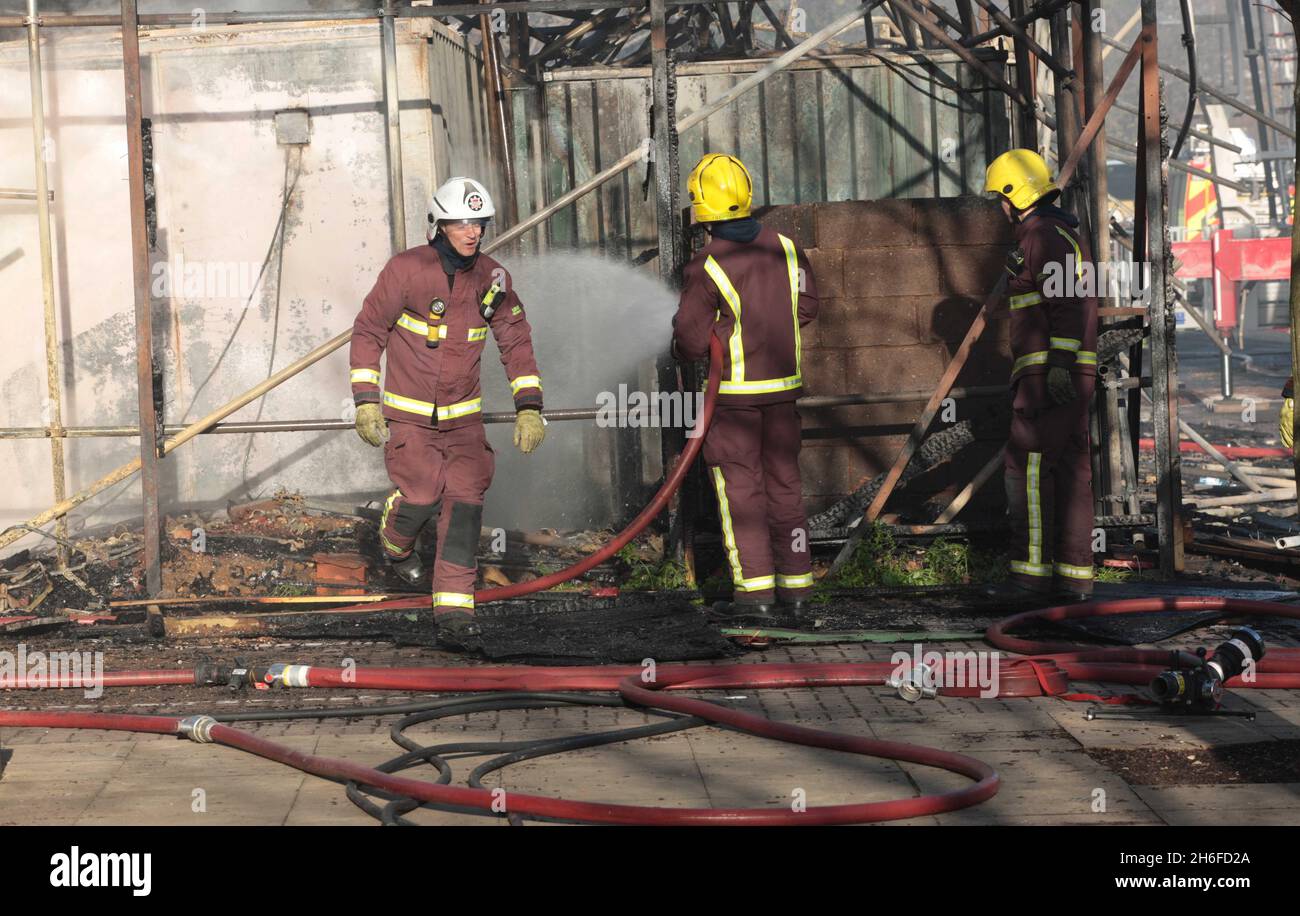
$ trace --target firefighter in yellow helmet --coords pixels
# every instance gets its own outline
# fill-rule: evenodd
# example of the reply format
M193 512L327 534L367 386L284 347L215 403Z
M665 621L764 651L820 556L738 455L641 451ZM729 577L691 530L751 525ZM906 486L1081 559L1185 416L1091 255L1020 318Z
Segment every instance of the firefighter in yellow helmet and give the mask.
M794 405L801 392L801 329L816 317L819 303L808 258L792 241L751 217L753 188L750 175L738 158L717 153L705 155L689 176L688 191L696 220L706 225L712 240L686 265L678 312L674 319L674 352L683 359L706 358L711 335L719 337L724 355L718 404L703 444L704 460L717 496L724 546L734 585L733 601L719 604L718 613L738 622L771 623L794 622L801 616L813 584L798 459L801 446L801 422Z
M1093 583L1091 540L1093 517L1088 412L1096 376L1097 299L1079 283L1087 243L1079 237L1077 218L1053 205L1059 193L1046 162L1033 150L1013 149L996 158L987 169L985 191L996 194L1014 228L1015 245L1007 260L1011 350L1014 360L1011 378L1012 418L1010 437L1005 453L1005 476L1012 536L1008 584L993 591L997 597L1015 601L1033 601L1051 595L1079 601L1091 595Z

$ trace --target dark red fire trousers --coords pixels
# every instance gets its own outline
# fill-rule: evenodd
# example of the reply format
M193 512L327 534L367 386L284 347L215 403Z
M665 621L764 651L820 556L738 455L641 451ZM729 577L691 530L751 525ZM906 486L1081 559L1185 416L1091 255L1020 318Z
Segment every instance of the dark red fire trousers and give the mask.
M432 520L437 527L437 556L432 579L434 615L454 611L475 612L473 595L476 578L476 563L484 497L494 475L495 459L481 422L446 431L400 422L389 422L390 437L384 448L387 473L397 489L386 499L380 534L385 555L397 561L409 555L421 530Z
M813 583L806 516L803 504L798 460L801 447L801 422L793 401L760 406L729 406L718 404L703 446L705 462L717 496L723 539L737 602L770 603L777 593L784 600L800 600L810 595Z
M1076 397L1066 405L1053 405L1045 393L1045 375L1023 376L1015 384L1010 438L1005 451L1004 470L1012 535L1009 570L1012 581L1035 591L1046 592L1054 590L1090 594L1093 586L1092 533L1094 525L1088 411L1095 384L1094 375L1072 373Z

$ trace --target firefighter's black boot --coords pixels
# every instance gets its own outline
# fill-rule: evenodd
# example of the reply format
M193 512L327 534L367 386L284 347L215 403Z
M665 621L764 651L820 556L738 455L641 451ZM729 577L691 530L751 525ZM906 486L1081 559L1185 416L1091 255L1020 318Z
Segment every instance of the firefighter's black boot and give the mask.
M413 550L408 556L401 560L389 560L393 571L406 583L410 585L419 585L425 576L425 570L417 551Z
M800 598L787 601L778 599L777 605L778 613L789 620L793 621L793 625L803 627L811 627L815 622L815 614L811 604L808 600Z
M712 612L714 616L729 624L736 624L778 627L788 625L792 618L783 607L769 602L763 603L736 601L718 601L713 607Z
M477 651L480 647L481 630L474 615L463 611L450 611L435 615L435 620L437 627L436 638L439 645L456 651Z
M1023 607L1041 607L1050 605L1053 597L1049 591L1028 589L1011 579L986 588L983 593L985 598L1010 606Z

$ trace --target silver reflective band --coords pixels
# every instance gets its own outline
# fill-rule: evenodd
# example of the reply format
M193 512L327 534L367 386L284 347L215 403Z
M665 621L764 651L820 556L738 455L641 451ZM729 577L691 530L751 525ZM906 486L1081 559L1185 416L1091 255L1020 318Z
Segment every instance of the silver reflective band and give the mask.
M212 743L211 731L212 727L218 724L215 719L207 715L196 715L181 719L177 726L178 733L198 743Z
M278 663L270 666L267 671L266 682L274 686L289 688L302 688L308 686L308 676L311 666Z

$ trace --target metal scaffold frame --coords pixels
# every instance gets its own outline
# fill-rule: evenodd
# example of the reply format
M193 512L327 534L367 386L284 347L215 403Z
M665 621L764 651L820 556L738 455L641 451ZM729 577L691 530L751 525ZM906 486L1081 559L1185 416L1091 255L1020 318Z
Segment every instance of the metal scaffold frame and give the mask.
M503 97L504 89L562 57L570 64L584 54L617 52L644 30L644 48L623 60L630 65L650 60L656 173L677 176L676 137L848 29L865 25L864 55L876 54L890 40L914 54L953 53L1006 95L1019 115L1017 134L1031 147L1040 122L1055 135L1062 188L1080 205L1094 253L1110 251L1104 120L1130 73L1140 70L1136 259L1151 264L1149 323L1161 569L1170 575L1182 566L1181 485L1178 448L1177 379L1166 201L1168 168L1182 168L1226 184L1231 181L1168 161L1159 72L1181 73L1159 64L1154 0L1141 0L1141 27L1110 86L1105 89L1101 45L1111 40L1080 27L1080 18L1101 7L1103 0L1010 1L1009 16L988 0L957 0L957 17L929 0L876 0L859 4L801 41L764 0L729 4L699 0L546 0L534 2L441 3L417 7L386 0L369 10L275 13L205 12L208 24L299 24L374 22L379 25L393 250L405 248L394 30L397 19L432 17L453 21L488 38L482 46L492 151L511 209L515 204L514 174ZM36 200L40 232L49 389L54 411L44 428L0 430L0 438L50 437L56 504L28 521L33 528L55 521L112 484L142 472L147 589L152 596L160 589L158 462L201 433L341 429L347 424L318 420L220 424L224 419L349 342L351 331L343 332L196 422L182 428L164 427L157 414L149 297L138 29L190 26L190 14L138 14L135 0L121 0L121 15L41 15L36 0L28 0L27 16L0 16L0 28L25 28L30 59L37 186L31 197L19 190L3 194ZM63 428L59 411L57 329L54 322L48 190L42 158L43 108L39 47L41 29L89 26L121 29L127 118L139 416L138 427ZM696 53L772 57L767 64L739 81L728 93L679 120L673 110L674 57L688 53L693 39ZM68 497L63 466L63 440L69 436L139 435L141 456ZM879 514L979 336L1001 291L990 293L865 516L869 521ZM512 225L483 249L504 247L645 158L645 143L521 221L508 209ZM1136 427L1126 444L1112 395L1104 418L1107 497L1134 515L1136 503L1116 495L1134 485L1135 452L1125 460L1122 450L1136 442ZM662 273L670 281L680 266L682 247L675 181L668 179L655 200ZM1006 42L1014 50L1014 83L970 51L990 41ZM1035 89L1034 69L1051 71L1056 117L1047 113ZM940 517L951 519L979 485L993 475L991 462ZM567 16L570 25L548 31L532 26L530 14ZM1034 21L1051 22L1051 51L1031 36ZM24 527L0 535L0 550L29 533ZM722 35L721 47L700 48L700 35ZM547 416L578 419L591 412L561 409ZM755 33L770 32L774 47L760 49ZM1257 113L1247 112L1282 133L1295 133ZM497 46L497 23L504 17L505 50ZM1106 309L1133 315L1141 309ZM1219 92L1201 81L1200 92Z

